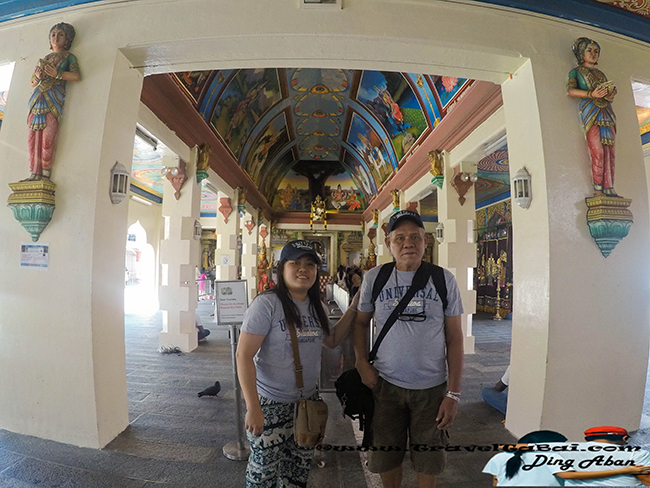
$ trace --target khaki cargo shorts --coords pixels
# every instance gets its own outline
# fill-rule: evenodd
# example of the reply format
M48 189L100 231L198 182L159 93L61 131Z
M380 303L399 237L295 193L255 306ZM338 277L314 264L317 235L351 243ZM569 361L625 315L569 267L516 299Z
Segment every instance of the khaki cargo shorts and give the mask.
M441 403L445 396L447 389L446 383L423 390L409 390L391 384L380 377L377 384L372 390L375 402L375 408L373 420L373 446L377 449L368 451L368 467L371 472L383 473L401 466L407 447L414 446L410 448L410 459L415 472L431 475L439 475L444 471L446 464L446 454L443 449L435 450L431 446L445 446L449 443L447 431L437 429L436 417Z

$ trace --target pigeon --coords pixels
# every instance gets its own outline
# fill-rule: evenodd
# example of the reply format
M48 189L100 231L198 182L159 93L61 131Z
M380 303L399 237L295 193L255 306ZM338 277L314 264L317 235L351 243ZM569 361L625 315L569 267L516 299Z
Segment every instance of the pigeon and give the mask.
M198 393L198 397L207 396L216 396L220 392L221 388L219 381L216 381L214 385L209 387Z

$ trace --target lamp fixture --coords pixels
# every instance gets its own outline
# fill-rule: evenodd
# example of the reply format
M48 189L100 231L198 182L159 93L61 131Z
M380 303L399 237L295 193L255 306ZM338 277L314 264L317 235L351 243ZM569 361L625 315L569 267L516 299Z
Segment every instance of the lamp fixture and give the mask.
M202 226L199 220L195 220L194 227L193 239L196 240L200 240L202 235Z
M179 168L177 167L163 167L162 169L161 167L161 172L162 176L167 176L167 174L171 174L173 176L177 176L179 172Z
M117 161L111 170L109 194L112 204L118 204L128 195L129 181L129 173L123 165L118 162Z
M437 241L441 244L444 240L444 224L441 222L439 222L435 230L435 237Z
M532 199L531 184L531 176L524 166L516 174L513 179L514 199L519 206L525 209L529 208Z
M476 183L478 179L478 176L474 173L461 173L460 175L460 179L464 182L470 181L472 183Z

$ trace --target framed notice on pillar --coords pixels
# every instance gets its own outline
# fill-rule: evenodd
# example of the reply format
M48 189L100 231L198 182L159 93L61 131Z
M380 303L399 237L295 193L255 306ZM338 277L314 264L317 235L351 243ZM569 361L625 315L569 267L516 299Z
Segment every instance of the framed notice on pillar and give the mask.
M243 323L244 314L248 306L247 289L247 280L234 280L232 281L215 281L215 317L218 325L239 324Z

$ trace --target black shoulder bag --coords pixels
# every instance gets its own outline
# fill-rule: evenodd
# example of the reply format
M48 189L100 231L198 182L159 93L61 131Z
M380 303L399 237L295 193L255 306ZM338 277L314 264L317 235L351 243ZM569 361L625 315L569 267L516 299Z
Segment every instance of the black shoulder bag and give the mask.
M354 368L343 373L335 382L336 393L343 408L343 414L354 420L359 420L359 429L364 432L362 446L371 446L371 428L374 411L374 401L371 389L362 383L359 372ZM378 348L386 335L399 316L406 308L416 292L425 287L429 278L427 266L421 265L415 274L410 287L386 321L369 354L368 359L371 363L375 360Z

